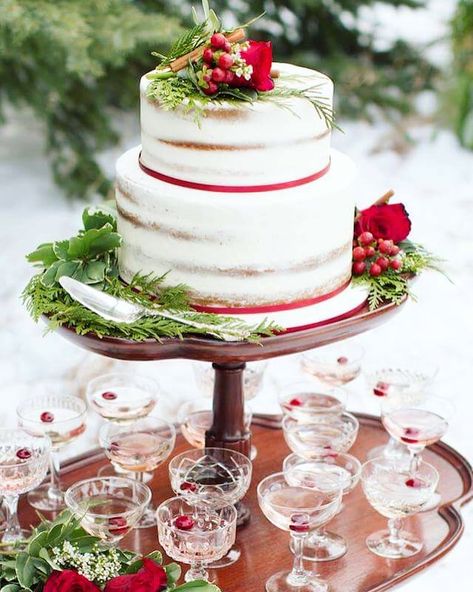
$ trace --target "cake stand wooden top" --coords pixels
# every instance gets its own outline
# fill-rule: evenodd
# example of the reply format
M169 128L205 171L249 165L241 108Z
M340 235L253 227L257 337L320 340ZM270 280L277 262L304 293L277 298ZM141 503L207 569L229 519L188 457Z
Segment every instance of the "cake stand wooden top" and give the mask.
M260 343L236 342L224 342L205 337L164 338L160 341L148 340L141 342L132 341L121 338L106 337L100 338L95 334L91 333L84 335L77 334L74 329L64 326L57 329L58 333L79 347L111 358L134 361L145 361L176 358L182 358L226 364L261 360L308 350L351 337L374 328L390 319L405 303L407 296L401 305L385 304L370 312L366 306L348 318L320 325L314 328L284 333L261 339Z

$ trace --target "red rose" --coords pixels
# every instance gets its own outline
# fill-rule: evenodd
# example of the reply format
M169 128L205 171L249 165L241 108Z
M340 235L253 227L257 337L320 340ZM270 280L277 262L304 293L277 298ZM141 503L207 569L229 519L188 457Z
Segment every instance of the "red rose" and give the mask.
M105 586L104 592L159 592L167 587L167 576L165 570L153 560L145 558L143 561L143 566L137 573L119 576L112 579Z
M63 571L53 571L46 582L44 587L43 592L100 592L100 588L83 576L73 570L65 570Z
M270 75L272 64L272 42L254 41L250 40L248 49L241 52L241 57L247 64L252 66L253 70L249 81L242 77L235 76L234 80L232 85L236 87L247 87L255 89L259 91L268 91L274 89L274 83Z
M355 224L355 236L357 237L363 232L367 231L372 233L375 239L389 239L396 243L406 239L410 232L411 228L411 223L407 212L403 204L384 204L382 205L374 205L366 209L359 212Z

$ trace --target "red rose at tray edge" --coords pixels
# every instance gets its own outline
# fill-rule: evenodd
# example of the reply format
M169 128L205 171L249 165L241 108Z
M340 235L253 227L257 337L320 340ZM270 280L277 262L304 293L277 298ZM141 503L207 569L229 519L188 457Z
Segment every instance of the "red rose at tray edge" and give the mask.
M364 210L359 211L355 223L355 236L359 236L362 232L371 232L375 239L389 239L396 243L406 239L410 232L411 228L411 222L408 214L403 204L399 203L397 204L390 204L374 205Z
M253 70L249 81L242 77L235 76L231 84L233 87L248 87L260 91L271 91L274 87L274 82L270 76L272 64L272 43L269 41L258 41L248 40L249 48L241 52L241 57L247 64L252 66Z
M48 578L43 589L43 592L100 592L100 588L92 582L74 570L65 570L63 571L53 571Z
M167 583L167 576L163 567L151 559L143 558L143 566L137 573L118 576L110 580L105 587L104 592L159 592L166 589Z

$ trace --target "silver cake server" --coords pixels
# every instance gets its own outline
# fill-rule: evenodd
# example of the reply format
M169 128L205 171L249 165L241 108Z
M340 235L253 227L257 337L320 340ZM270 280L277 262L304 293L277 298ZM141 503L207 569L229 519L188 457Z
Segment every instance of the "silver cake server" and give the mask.
M249 337L251 333L251 328L242 326L226 327L216 331L216 326L187 319L183 314L176 314L156 308L150 308L118 298L64 275L59 280L60 285L68 292L71 297L103 318L114 322L130 324L145 316L156 316L175 321L194 328L204 330L209 334L225 341L240 341Z

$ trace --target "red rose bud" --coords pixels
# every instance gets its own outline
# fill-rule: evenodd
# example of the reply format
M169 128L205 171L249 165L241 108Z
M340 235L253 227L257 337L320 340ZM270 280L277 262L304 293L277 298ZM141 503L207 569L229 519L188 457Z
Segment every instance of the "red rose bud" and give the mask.
M378 259L377 257L376 263L383 271L387 269L389 266L389 260L385 257L379 257Z
M208 64L212 64L214 54L211 48L206 48L203 53L203 61Z
M227 70L232 67L234 61L231 55L227 53L224 53L219 56L218 60L218 64L222 69Z
M241 56L247 65L251 65L253 69L250 80L247 80L243 77L235 76L232 85L236 87L248 87L260 91L268 91L274 89L274 82L270 76L272 64L272 46L271 42L256 41L250 40L248 49L241 52Z
M373 235L371 232L365 231L360 234L358 238L359 243L364 246L368 246L374 239Z
M382 397L387 396L389 388L389 384L384 382L379 381L373 389L373 394L377 396Z
M374 205L364 210L358 211L358 216L355 222L355 235L365 232L371 232L376 239L382 238L386 239L390 239L395 243L402 241L409 235L411 228L411 222L403 204L385 204L381 205Z
M195 521L189 516L185 515L181 515L176 518L174 522L175 527L181 530L187 531L192 529L195 525Z
M302 514L293 514L290 518L291 522L289 526L290 530L297 532L308 532L309 528L309 518L307 514L300 513Z
M113 400L117 399L117 394L113 392L109 391L102 393L102 398L106 400Z
M377 263L372 263L369 270L369 274L373 277L377 277L381 274L383 270L382 269Z
M43 592L66 592L70 591L79 592L100 592L100 588L92 582L74 570L65 570L61 571L53 571L49 576L44 585ZM115 588L116 592L118 592L119 588ZM109 590L106 592L114 592Z
M41 422L46 423L52 423L54 420L54 415L50 412L44 411L46 412L41 413L40 418Z
M362 246L358 246L353 249L353 259L356 261L360 261L364 260L366 256L365 250Z
M376 252L374 247L372 246L368 246L364 248L365 253L365 257L368 258L370 258L374 256Z
M213 69L212 74L212 80L215 82L222 82L224 81L226 76L224 70L218 67L217 67Z
M353 265L352 269L354 274L357 275L361 275L365 272L366 268L366 265L364 261L358 261L353 264Z
M203 92L208 95L212 95L216 93L218 90L218 85L214 82L209 80L207 88L203 88Z
M402 265L402 261L399 259L392 259L390 262L390 266L393 270L397 271L401 269Z
M227 39L226 38L222 33L214 33L211 37L210 42L213 48L218 49L222 49L225 47Z
M31 458L32 454L31 450L30 450L27 448L20 448L16 453L17 458L20 460L27 460Z

